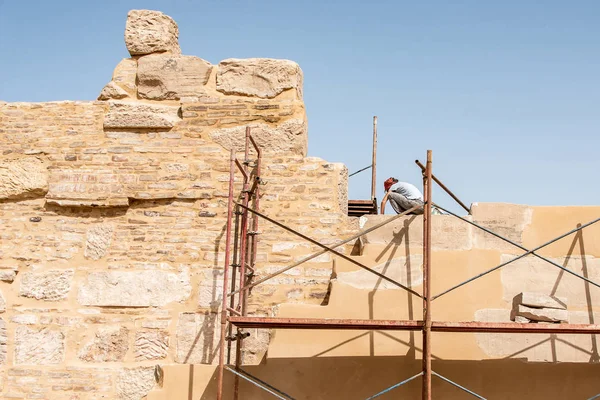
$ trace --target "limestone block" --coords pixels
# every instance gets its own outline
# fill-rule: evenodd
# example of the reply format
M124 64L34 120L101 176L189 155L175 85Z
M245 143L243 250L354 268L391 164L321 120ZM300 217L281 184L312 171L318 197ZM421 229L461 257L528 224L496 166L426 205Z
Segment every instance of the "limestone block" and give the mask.
M370 268L407 287L415 287L421 285L423 281L423 275L422 271L423 261L422 255L418 254L408 258L404 257L395 258ZM395 289L404 290L398 286L377 276L367 270L362 269L351 272L337 272L337 281L359 289L374 290L372 289L383 290Z
M131 10L128 15L125 32L125 41L128 50L131 55L143 55L158 52L169 52L177 55L181 52L178 41L178 26L172 18L158 11L148 10Z
M515 322L518 323L529 323L532 321L527 318L519 315L516 315L514 319Z
M307 147L308 141L306 121L301 119L290 119L279 125L274 127L264 124L251 125L252 135L259 147L263 150L265 154L293 154L305 156L307 152ZM210 138L217 143L229 150L233 147L239 151L243 151L245 132L245 126L236 126L238 127L225 128L214 130L210 133Z
M58 364L63 361L65 349L64 343L65 337L63 333L59 331L48 329L31 328L26 326L20 326L16 328L15 341L15 364L20 365L45 365Z
M399 218L392 222L361 237L361 242L365 245L371 244L380 245L391 245L405 246L408 242L408 246L412 248L422 248L423 238L423 221L422 216L405 216ZM472 248L472 226L451 216L443 215L434 215L431 217L432 231L432 250L468 250ZM392 217L389 215L366 215L361 229L365 230L385 221Z
M128 97L128 93L122 88L115 83L116 82L111 81L103 88L97 100L121 99Z
M123 368L118 372L117 391L118 400L143 400L151 390L156 386L155 367L139 367L137 368Z
M274 98L285 90L292 89L296 90L298 99L302 99L303 74L298 64L292 61L262 58L238 59L231 58L220 62L218 66L217 75L217 90L226 94L231 94L249 96L254 96L264 98Z
M177 329L177 344L175 361L179 363L194 364L211 364L218 361L219 321L217 314L208 312L204 313L180 313Z
M71 269L69 270L52 270L44 272L24 272L21 281L19 295L25 297L34 298L38 300L53 301L59 301L66 298L71 288L72 280L75 271Z
M131 97L135 98L137 89L136 85L137 73L137 60L131 58L127 58L122 60L115 68L113 73L112 82L118 86L126 91Z
M521 305L518 305L516 311L516 315L524 317L530 320L545 322L568 322L568 314L567 310L562 309L546 308L533 308Z
M110 326L99 328L93 339L84 346L79 353L79 359L89 362L108 362L123 361L129 347L128 342L128 329L122 326Z
M4 313L6 310L6 302L2 293L1 291L0 294L0 313Z
M150 307L163 306L171 302L180 302L189 298L191 291L189 274L187 270L178 273L150 270L148 271L107 271L90 273L85 282L79 287L78 300L80 304L90 306Z
M94 226L89 229L88 228L85 251L85 257L94 260L99 260L104 256L111 243L114 229L112 225L103 224Z
M138 83L138 91L139 97L154 100L173 100L188 96L196 96L205 94L204 86L207 82L213 67L210 63L200 58L193 56L178 56L158 54L154 54L142 57L138 61L138 71L137 75Z
M4 365L6 364L7 352L7 332L6 325L5 321L1 318L0 319L0 365Z
M551 296L541 293L527 292L523 292L514 297L513 304L519 304L530 307L537 308L551 308L567 310L567 299L562 297Z
M496 233L521 245L523 241L523 232L531 223L533 211L530 207L523 205L496 203L473 203L471 207L471 213L474 222L487 228ZM522 250L477 228L474 228L474 243L475 247L483 249L501 250L508 253L515 253L520 254Z
M133 128L152 129L169 129L182 119L178 116L179 107L171 106L158 106L141 103L132 103L110 102L109 112L105 115L104 122L104 128L133 129Z
M591 289L591 304L596 307L600 307L600 299L594 295L596 288L577 277L564 272L555 266L533 256L527 256L511 263L501 268L500 273L503 292L503 299L508 302L512 302L514 297L522 292L531 292L545 294L554 298L563 299L568 299L569 308L578 307L588 307L588 298L586 294L586 285ZM559 258L547 257L552 261L580 275L585 276L592 281L600 283L600 259L589 256L584 257L572 256L567 258ZM501 262L506 262L516 257L515 255L505 254L501 256Z
M0 270L0 281L11 283L13 282L16 277L16 271L12 270Z
M152 331L141 331L136 334L135 343L135 357L136 361L153 360L163 359L167 357L169 345L169 334L167 331L159 330L154 330Z
M48 174L46 166L38 159L34 157L27 157L25 158L0 160L0 199L18 199L31 197L42 196L48 191Z

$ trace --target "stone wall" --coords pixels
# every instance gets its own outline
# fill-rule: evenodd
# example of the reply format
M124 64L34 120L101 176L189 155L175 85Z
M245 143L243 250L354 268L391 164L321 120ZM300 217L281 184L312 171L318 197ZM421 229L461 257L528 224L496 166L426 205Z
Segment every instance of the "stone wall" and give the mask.
M245 126L249 126L264 154L261 207L264 212L328 244L346 231L346 167L307 156L307 124L302 96L302 71L294 61L266 59L227 59L215 66L197 57L182 55L178 43L178 28L173 20L159 11L130 11L124 38L131 57L120 62L96 102L0 103L0 282L0 332L1 392L4 398L56 399L140 399L156 384L156 364L183 363L215 363L218 347L217 320L221 294L225 222L229 170L229 149L243 150ZM327 294L331 265L329 257L320 257L254 290L250 299L250 314L272 315L275 306L284 301L320 304ZM317 249L263 221L258 252L259 277ZM247 362L259 362L268 344L269 335L260 335L248 343ZM241 193L240 175L234 187Z

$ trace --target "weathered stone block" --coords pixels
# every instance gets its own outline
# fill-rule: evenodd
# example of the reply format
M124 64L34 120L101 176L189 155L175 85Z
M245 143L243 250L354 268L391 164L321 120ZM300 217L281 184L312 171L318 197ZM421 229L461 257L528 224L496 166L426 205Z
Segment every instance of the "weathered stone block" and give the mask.
M527 226L531 223L532 213L532 209L525 205L494 203L473 203L471 207L471 214L474 222L485 227L502 236L518 244L522 244L523 240L523 233ZM507 242L493 236L475 227L473 236L475 246L482 249L501 250L508 253L519 253L523 252L517 247Z
M15 199L42 196L48 191L48 174L46 166L38 159L34 157L27 157L27 158L4 160L0 160L0 199Z
M117 395L119 400L140 400L146 397L149 392L153 389L156 383L154 367L140 367L136 368L124 368L119 371L117 385Z
M109 110L104 119L104 129L108 128L131 129L135 128L156 129L170 129L181 119L178 114L179 107L169 106L158 106L139 103L123 103L111 102Z
M157 330L151 331L141 331L136 333L135 344L135 357L136 361L153 360L163 359L167 357L169 345L169 334L167 331Z
M97 100L121 99L128 97L128 93L122 88L115 83L116 82L111 81L103 88Z
M4 313L6 310L6 302L4 297L1 291L0 293L0 313Z
M567 299L563 297L550 296L545 294L540 293L528 292L523 292L514 297L513 304L517 305L520 304L528 307L539 308L549 308L560 309L567 310Z
M138 93L140 97L153 100L170 100L177 99L188 96L197 96L205 94L204 86L207 82L213 67L210 63L200 58L192 56L177 56L157 54L153 54L140 58L138 62Z
M158 52L168 52L178 54L181 52L178 41L178 26L172 18L158 11L146 10L131 10L128 15L125 32L125 40L128 51L132 55L143 55Z
M128 342L128 329L121 326L113 326L111 327L101 327L96 333L94 338L83 347L79 353L79 359L90 362L108 362L123 361L129 347Z
M112 81L127 92L134 98L136 97L136 93L137 87L136 88L137 70L137 60L131 58L127 58L122 60L115 68L113 74Z
M292 61L262 58L238 59L231 58L220 62L218 66L217 75L217 90L226 94L232 94L265 98L273 98L288 89L296 89L298 99L302 99L303 74L298 64Z
M177 273L151 270L147 271L126 272L114 271L95 272L89 274L86 281L81 285L78 296L78 303L89 306L106 306L139 307L163 306L171 302L180 302L189 298L191 291L189 275L187 270Z
M519 304L516 310L516 315L524 317L530 320L536 321L547 322L568 322L568 314L567 310L562 309L542 308L535 308L527 307Z
M218 353L216 350L218 346L218 317L216 313L207 312L202 314L198 313L180 313L177 329L177 344L175 361L179 363L194 364L212 364L217 359Z
M62 332L48 329L44 329L30 328L26 326L20 326L16 328L15 341L15 364L20 365L45 365L58 364L63 361L65 348L64 343L65 336Z
M0 319L0 365L4 365L6 364L7 354L7 332L6 325L5 321L1 318Z
M0 281L11 283L13 282L16 277L16 271L12 270L0 270Z
M111 243L114 229L112 225L104 224L94 226L88 229L85 251L85 257L94 260L98 260L104 256Z
M223 272L218 270L212 271L205 271L204 276L199 286L198 301L198 306L201 308L207 308L214 312L215 312L222 306L223 284Z
M252 125L252 135L265 154L285 154L306 155L307 149L307 130L306 121L299 119L291 119L275 127L272 127L265 124ZM236 127L218 129L209 133L212 140L229 150L233 147L239 151L243 151L245 132L245 126L240 126Z
M24 272L21 282L19 295L25 297L34 298L38 300L53 301L57 301L65 299L70 291L74 270L52 270L44 272Z

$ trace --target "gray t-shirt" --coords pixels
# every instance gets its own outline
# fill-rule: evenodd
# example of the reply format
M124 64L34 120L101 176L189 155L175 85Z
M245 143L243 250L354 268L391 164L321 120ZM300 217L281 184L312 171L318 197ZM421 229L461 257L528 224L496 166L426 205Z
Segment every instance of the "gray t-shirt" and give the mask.
M390 190L400 194L404 196L410 200L419 200L423 201L423 196L419 189L413 185L409 183L403 182L398 182L391 187Z

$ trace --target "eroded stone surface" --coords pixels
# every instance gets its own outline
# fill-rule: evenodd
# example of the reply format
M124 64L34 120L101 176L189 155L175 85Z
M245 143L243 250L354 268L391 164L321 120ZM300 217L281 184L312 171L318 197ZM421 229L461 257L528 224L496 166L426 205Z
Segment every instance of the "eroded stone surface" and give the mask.
M0 365L4 365L6 364L7 354L7 333L6 324L4 320L5 319L0 318Z
M111 81L103 88L98 98L98 100L120 99L128 97L128 93L122 88L118 85L115 82Z
M15 199L42 196L48 191L48 174L46 166L38 159L34 157L24 157L26 158L0 160L0 199Z
M85 345L79 353L79 359L90 362L110 362L123 361L129 347L128 342L128 329L121 326L100 327L92 340Z
M85 252L85 257L94 260L98 260L104 256L111 243L114 229L112 225L103 224L94 226L89 229L88 228Z
M124 368L119 371L117 385L117 395L119 400L141 400L153 389L156 383L154 369L154 367L139 367L137 368Z
M301 119L290 119L275 127L264 124L252 125L252 136L265 153L276 154L291 154L306 155L307 149L307 128L306 121ZM212 140L229 150L233 147L239 151L243 151L245 134L245 126L238 126L236 127L213 130L210 134Z
M4 313L6 310L6 302L4 297L1 291L0 293L0 313Z
M513 300L513 304L519 304L530 307L539 308L553 308L567 310L567 299L563 297L550 296L542 293L524 292L517 295Z
M529 256L510 263L502 268L500 273L503 290L503 297L505 301L512 302L514 297L522 292L532 292L544 294L549 296L568 299L568 307L587 307L589 299L586 294L586 283L578 277L565 273L554 265L536 257ZM595 282L600 282L600 259L589 256L585 257L573 257L548 258L552 261L566 268ZM515 258L515 255L505 254L500 258L503 263Z
M142 55L157 52L168 52L178 54L181 52L178 41L178 26L172 18L158 11L148 10L131 10L128 15L125 32L125 40L128 51L132 55Z
M422 284L423 280L422 266L423 262L422 255L413 255L408 259L404 257L395 258L370 268L405 286L412 287ZM373 274L369 271L361 269L362 270L351 272L339 272L337 275L337 281L357 288L370 290L375 289L379 290L394 289L404 290L398 286Z
M141 103L127 103L111 102L109 110L104 120L104 128L117 128L122 129L135 128L158 129L170 129L181 119L178 114L180 108L171 106L158 106Z
M48 329L31 328L26 326L20 326L16 328L15 341L15 363L19 365L43 365L58 364L62 362L64 358L64 341L65 337L63 333L59 331Z
M136 84L137 74L137 60L129 58L121 60L115 68L113 73L112 82L113 82L128 93L134 98L136 97L136 92L137 88Z
M198 302L198 307L209 309L214 312L218 310L222 304L223 284L223 272L220 270L214 270L212 271L204 271L202 280L199 285Z
M136 334L135 343L135 357L136 361L153 360L157 360L166 358L169 346L169 334L167 331L159 330L153 330L151 331L141 331Z
M472 217L474 222L485 227L502 236L518 244L522 244L523 240L523 231L531 222L533 212L531 208L525 205L494 203L474 203L471 208ZM491 235L479 229L475 229L473 234L476 247L484 249L501 250L508 253L519 253L523 252L517 247Z
M227 94L232 94L250 96L254 96L264 98L272 98L286 90L291 89L297 89L297 98L302 99L302 94L303 74L298 64L292 61L262 58L238 59L231 58L220 62L217 71L217 90Z
M140 97L153 100L173 100L188 96L197 96L205 93L204 86L207 82L212 70L212 65L203 59L193 56L178 56L158 54L154 54L142 57L138 61L138 93Z
M16 271L12 270L0 270L0 281L11 283L13 282L16 277Z
M175 361L179 363L194 364L211 364L218 360L218 321L217 314L208 312L204 313L193 313L189 312L180 314L177 329L177 344Z
M66 298L71 288L71 286L74 270L51 270L44 272L24 272L21 281L19 295L25 297L34 298L38 300L53 301L58 301Z
M160 271L138 271L134 272L108 271L90 273L85 281L80 287L78 298L79 303L83 305L94 306L146 307L155 306L163 306L171 302L178 302L188 299L191 293L191 289L188 271L185 270L179 273Z

